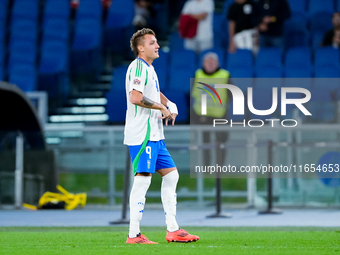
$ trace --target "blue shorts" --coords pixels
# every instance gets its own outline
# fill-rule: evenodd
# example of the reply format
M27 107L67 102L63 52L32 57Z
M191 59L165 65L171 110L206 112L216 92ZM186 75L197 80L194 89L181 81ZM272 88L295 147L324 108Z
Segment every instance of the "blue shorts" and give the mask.
M148 141L145 147L143 149L143 145L129 146L130 155L132 162L134 174L144 172L149 173L153 173L158 170L161 169L176 167L176 166L170 154L167 149L165 144L163 140L158 141Z

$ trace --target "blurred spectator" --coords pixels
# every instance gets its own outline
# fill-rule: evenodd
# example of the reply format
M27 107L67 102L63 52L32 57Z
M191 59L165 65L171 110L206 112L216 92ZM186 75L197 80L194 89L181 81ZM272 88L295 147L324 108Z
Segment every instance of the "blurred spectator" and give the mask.
M183 7L181 15L188 15L192 18L198 20L196 35L192 38L185 38L184 43L184 47L187 49L193 50L199 53L204 50L213 48L213 20L214 4L213 0L188 0Z
M332 16L333 29L330 30L326 32L322 43L322 46L331 46L335 48L339 48L340 46L340 12L335 12Z
M254 13L253 17L254 23L258 27L259 31L259 47L278 47L283 49L284 47L283 37L284 21L289 18L291 14L289 5L286 0L254 0Z
M231 84L229 72L227 70L220 68L219 59L217 53L209 52L204 55L202 63L202 68L198 69L195 74L195 81L192 87L191 95L192 97L191 122L193 124L212 124L214 119L227 119L228 106L230 95L227 94L229 90L222 88L216 90L222 101L222 106L219 102L215 104L211 98L211 101L208 95L207 99L207 115L201 115L201 95L205 92L197 87L208 89L204 86L197 82L201 82L209 84L214 84L218 82L220 84ZM218 149L216 152L216 163L220 165L224 165L226 154L226 149ZM228 136L228 132L222 131L224 132L216 132L216 141L222 144L226 143ZM210 143L210 132L203 132L203 139L204 143ZM208 149L204 155L204 164L209 166L210 155Z
M134 3L135 9L135 15L132 23L138 30L143 28L146 27L153 27L151 26L150 25L150 21L155 15L155 13L152 7L152 2L147 0L135 0L135 5Z
M247 49L255 51L255 42L256 38L255 38L257 31L254 27L252 20L253 8L251 0L236 0L229 8L227 18L229 21L229 46L228 51L233 54L237 48L242 49Z
M112 3L112 0L101 0L102 6L103 6L103 10L108 10L110 7Z

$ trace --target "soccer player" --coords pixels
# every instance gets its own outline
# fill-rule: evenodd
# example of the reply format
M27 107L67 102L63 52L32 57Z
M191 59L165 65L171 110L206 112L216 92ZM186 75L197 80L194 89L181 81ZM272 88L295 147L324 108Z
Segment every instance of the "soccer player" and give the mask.
M146 193L150 185L152 175L156 170L162 177L161 194L161 198L165 214L167 229L166 241L171 242L188 242L200 240L198 236L189 234L184 230L179 228L176 219L176 188L179 176L176 166L166 147L164 142L163 125L163 118L167 126L169 119L173 126L178 112L176 104L167 99L160 91L157 75L151 62L159 57L158 51L160 47L157 42L155 34L151 29L144 28L134 33L131 39L130 45L133 52L137 58L129 65L126 75L126 86L127 106L126 121L124 133L124 144L128 144L134 173L134 180L130 195L130 219L129 234L126 243L133 244L137 243L152 244L158 244L149 240L140 233L140 223L144 208Z

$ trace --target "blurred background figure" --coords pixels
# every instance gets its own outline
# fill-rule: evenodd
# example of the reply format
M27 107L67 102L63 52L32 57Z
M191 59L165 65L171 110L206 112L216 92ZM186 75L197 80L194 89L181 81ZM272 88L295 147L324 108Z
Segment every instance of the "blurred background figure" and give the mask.
M322 46L331 46L335 48L339 48L340 46L340 14L339 12L335 12L332 16L332 21L333 27L331 30L327 31L324 37L322 44Z
M255 51L256 45L256 37L257 31L254 27L253 21L253 5L252 0L236 0L229 8L227 16L228 21L229 33L229 45L228 52L233 53L238 49L247 49Z
M285 20L289 18L291 14L290 10L289 5L286 0L258 0L253 2L254 12L253 16L254 20L254 24L258 26L259 32L259 47L278 47L282 49L284 48L284 42L283 38L284 24Z
M211 125L214 119L227 119L229 99L227 89L216 89L222 101L222 105L219 103L215 104L211 98L207 96L207 115L201 115L201 95L206 92L198 88L205 87L198 82L208 83L209 79L211 79L210 84L216 84L217 80L221 84L230 84L230 73L226 70L220 67L218 55L213 52L208 52L203 56L202 63L202 67L195 72L195 82L192 87L191 95L193 103L191 113L191 124L207 124ZM223 166L226 156L226 149L218 149L216 152L216 163ZM216 142L223 144L228 140L228 132L216 132ZM203 142L208 143L211 141L210 132L203 132ZM204 155L204 162L209 166L210 155L208 150Z
M184 42L184 47L187 49L193 50L199 53L205 50L213 48L213 22L214 2L211 0L188 0L185 4L182 10L182 15L188 15L193 18L198 20L198 24L197 29L196 36L190 39L186 38Z
M133 25L137 28L135 29L140 29L144 27L147 27L148 21L148 20L151 16L152 15L150 10L151 4L149 1L145 0L135 0L134 6L135 14L134 18L133 19Z

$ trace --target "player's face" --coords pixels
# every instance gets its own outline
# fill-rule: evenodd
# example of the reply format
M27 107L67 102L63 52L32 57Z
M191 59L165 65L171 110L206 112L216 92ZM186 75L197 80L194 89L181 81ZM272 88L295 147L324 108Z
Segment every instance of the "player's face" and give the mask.
M143 46L142 51L147 58L153 60L159 58L159 54L158 51L160 47L157 42L157 39L152 35L148 34L144 36L144 42Z

